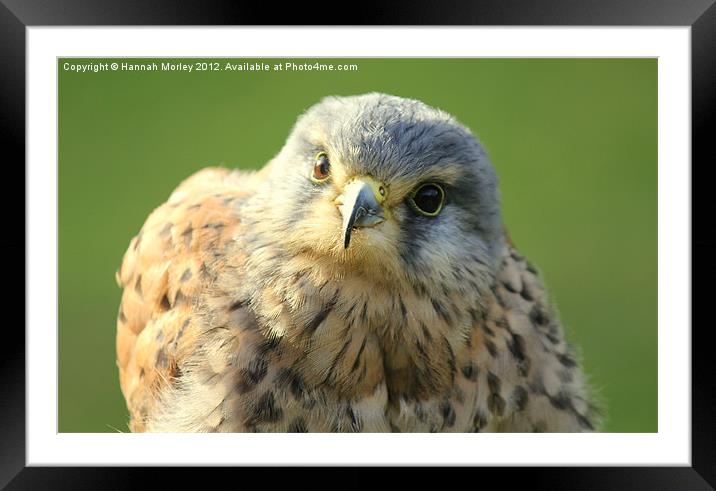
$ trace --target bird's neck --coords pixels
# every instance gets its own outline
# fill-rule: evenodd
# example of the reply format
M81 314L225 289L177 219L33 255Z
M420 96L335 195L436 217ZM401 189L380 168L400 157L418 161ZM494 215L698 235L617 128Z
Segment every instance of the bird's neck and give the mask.
M397 397L421 398L450 388L455 375L455 355L468 341L472 330L482 313L482 289L469 286L485 283L485 278L474 278L448 286L415 286L404 282L380 280L317 261L309 255L287 253L278 246L254 237L243 245L248 253L241 283L246 286L242 295L248 302L263 335L284 346L283 357L294 357L293 368L299 369L310 384L331 386L333 390L349 398L372 391L380 384L385 384L390 395Z

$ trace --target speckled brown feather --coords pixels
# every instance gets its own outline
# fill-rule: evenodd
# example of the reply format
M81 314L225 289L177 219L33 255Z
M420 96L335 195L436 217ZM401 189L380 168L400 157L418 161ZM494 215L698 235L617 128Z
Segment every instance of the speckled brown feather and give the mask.
M212 313L197 331L197 347L186 360L187 371L178 386L166 389L150 419L148 431L241 432L245 431L376 432L563 432L592 431L599 427L599 413L591 401L576 356L564 340L562 329L535 268L512 247L506 247L495 280L486 296L484 312L476 312L466 341L450 342L428 333L417 341L403 340L404 352L388 351L376 333L346 329L345 319L325 317L326 334L336 333L341 342L325 341L328 359L338 360L324 376L314 377L323 355L319 345L314 347L311 356L296 350L288 343L265 337L245 302L238 301L233 279L241 277L246 258L236 254L228 255L215 283L202 297L204 312ZM414 357L422 354L424 362L437 362L446 350L452 360L444 383L430 393L410 394L413 371L428 377ZM351 382L351 373L360 375L360 384ZM340 380L348 381L350 389L342 390ZM399 315L393 316L396 323L402 322Z
M156 209L148 218L137 236L132 239L117 275L117 281L124 290L118 316L116 346L121 388L126 399L131 418L130 430L143 432L145 417L150 413L159 393L178 376L178 366L196 347L197 330L192 318L193 306L198 294L207 283L207 264L215 260L215 256L231 239L239 223L234 211L236 205L255 189L257 182L261 180L261 174L242 173L221 168L208 168L197 173L184 181L174 192L168 201Z

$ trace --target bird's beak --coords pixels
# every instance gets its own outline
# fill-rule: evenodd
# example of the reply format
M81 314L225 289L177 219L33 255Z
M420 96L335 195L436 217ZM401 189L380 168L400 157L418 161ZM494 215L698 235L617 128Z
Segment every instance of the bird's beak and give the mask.
M345 249L349 247L352 230L359 227L372 227L385 221L385 214L382 205L385 199L386 187L369 176L352 179L345 187L343 194L339 195L335 201L343 217L342 230Z

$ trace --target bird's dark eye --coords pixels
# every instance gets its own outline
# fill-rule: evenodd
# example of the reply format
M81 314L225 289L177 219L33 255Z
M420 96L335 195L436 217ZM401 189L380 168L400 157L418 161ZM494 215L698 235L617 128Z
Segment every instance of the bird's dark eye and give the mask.
M442 208L444 202L445 196L444 190L438 184L432 183L428 183L420 186L414 191L409 200L409 202L414 210L419 213L426 216L434 216L438 215Z
M321 182L326 180L330 175L330 162L328 156L325 152L321 152L316 155L315 162L312 173L312 178L314 181Z

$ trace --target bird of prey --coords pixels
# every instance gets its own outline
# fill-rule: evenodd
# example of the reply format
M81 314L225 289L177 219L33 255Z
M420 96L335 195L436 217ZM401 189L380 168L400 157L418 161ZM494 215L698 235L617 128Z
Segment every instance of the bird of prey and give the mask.
M374 93L356 96L325 98L300 116L281 151L257 173L206 167L185 180L150 216L130 243L116 277L123 291L117 324L117 365L134 432L571 432L597 431L600 419L574 349L566 343L561 325L536 268L513 246L502 223L497 177L486 153L472 132L449 114L412 99Z

